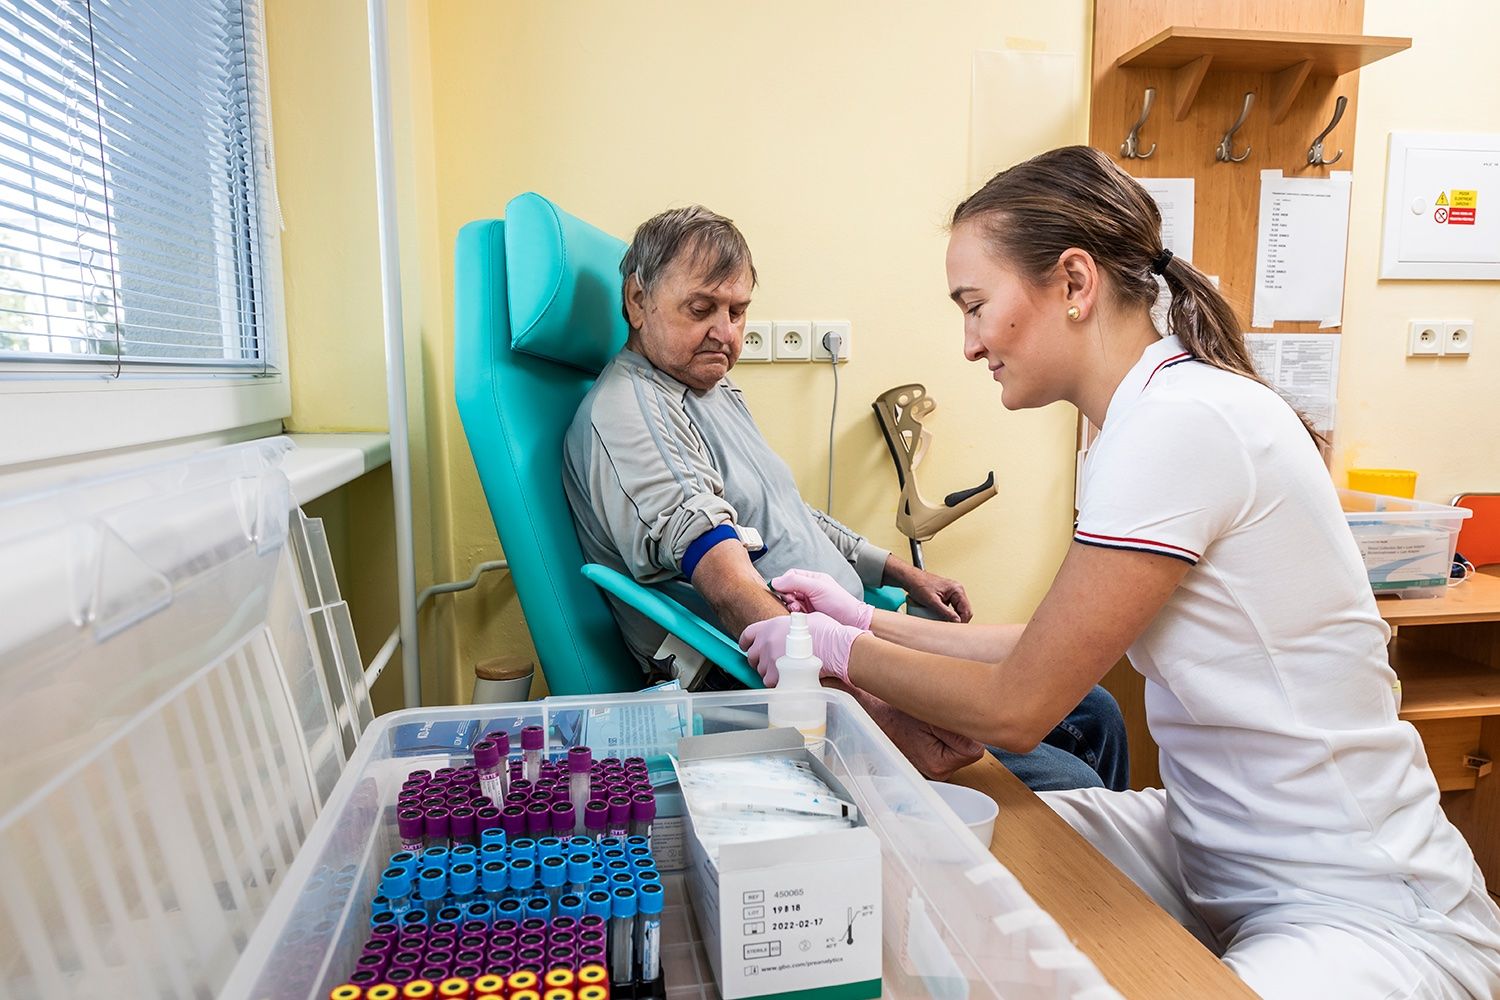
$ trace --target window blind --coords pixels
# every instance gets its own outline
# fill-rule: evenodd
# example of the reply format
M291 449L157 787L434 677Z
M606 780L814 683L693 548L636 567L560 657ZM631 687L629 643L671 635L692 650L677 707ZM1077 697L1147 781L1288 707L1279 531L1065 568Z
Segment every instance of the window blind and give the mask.
M110 373L216 370L258 375L270 369L261 231L259 143L267 132L258 83L264 55L255 0L0 0L0 372L98 369Z

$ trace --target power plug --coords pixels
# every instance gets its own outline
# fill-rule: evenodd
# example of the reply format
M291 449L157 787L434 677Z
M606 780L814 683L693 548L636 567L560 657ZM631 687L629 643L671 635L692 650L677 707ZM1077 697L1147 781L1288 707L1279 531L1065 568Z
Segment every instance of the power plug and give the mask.
M816 362L849 361L852 354L852 333L850 321L815 321L812 325L812 361Z

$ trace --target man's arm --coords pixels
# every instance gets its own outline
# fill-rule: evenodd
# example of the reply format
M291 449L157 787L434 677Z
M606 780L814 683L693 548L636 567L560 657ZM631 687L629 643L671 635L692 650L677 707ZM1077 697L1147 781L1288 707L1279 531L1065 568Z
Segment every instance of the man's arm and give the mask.
M737 637L749 624L787 613L786 609L754 568L744 546L732 538L713 545L698 561L691 577L691 584L713 609L728 635Z

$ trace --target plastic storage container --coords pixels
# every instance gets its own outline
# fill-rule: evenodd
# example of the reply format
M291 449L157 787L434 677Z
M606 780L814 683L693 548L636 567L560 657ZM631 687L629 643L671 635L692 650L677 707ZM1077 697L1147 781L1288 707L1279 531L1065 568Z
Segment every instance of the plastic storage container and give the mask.
M1450 575L1459 531L1463 521L1473 514L1467 509L1377 494L1339 490L1341 505L1366 565L1371 585L1377 595L1398 595L1404 597L1432 597L1443 593Z
M338 600L316 523L301 518L279 465L290 443L270 439L25 497L0 498L0 725L7 739L4 781L0 789L0 994L21 997L211 997L223 986L334 788L369 710L358 662L343 655L348 609Z
M883 976L886 997L988 997L1093 1000L1118 995L1016 881L944 807L926 783L846 694L824 690L828 730L825 762L853 794L881 842L883 869ZM457 708L400 711L375 720L222 994L225 998L320 1000L343 979L369 933L369 905L385 859L398 847L392 805L408 772L468 762L467 754L421 752L414 739L447 726L463 731L477 731L475 708ZM713 694L661 694L558 698L510 706L483 706L479 719L543 725L549 733L549 753L557 754L576 741L602 746L579 729L579 720L603 709L629 705L657 710L671 732L716 732L767 727L767 694L749 691ZM664 950L669 999L717 996L679 885L669 878ZM675 739L646 744L617 743L608 753L653 757L669 750Z

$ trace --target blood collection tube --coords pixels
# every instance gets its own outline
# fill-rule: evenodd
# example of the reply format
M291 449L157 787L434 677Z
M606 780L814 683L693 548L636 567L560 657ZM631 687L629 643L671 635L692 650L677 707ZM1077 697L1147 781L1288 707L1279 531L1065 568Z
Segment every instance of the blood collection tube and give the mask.
M608 820L606 829L608 836L623 838L629 835L629 827L631 812L631 800L623 796L615 796L610 799L608 805Z
M571 837L579 826L574 806L570 801L553 802L550 809L552 833L555 837L565 839Z
M609 919L611 912L611 898L609 893L602 889L596 889L589 892L585 897L585 916L581 924L588 924L591 918L601 923Z
M472 750L475 767L479 777L480 791L493 805L503 804L505 791L501 776L500 755L497 747L493 740L486 738L473 743Z
M594 872L594 863L592 857L582 852L567 855L567 879L569 892L582 896L587 893L588 883Z
M418 889L426 914L436 922L436 914L444 907L448 880L446 871L438 867L429 867L422 870L418 879Z
M619 888L612 893L609 927L609 964L612 992L629 991L634 981L635 959L635 937L634 928L637 911L637 898L633 888Z
M584 825L585 835L595 840L605 835L608 823L609 807L607 802L598 800L592 800L585 806L584 819Z
M411 874L404 867L392 866L383 872L380 884L380 894L388 900L391 913L398 917L410 910L412 881Z
M498 860L484 862L480 867L480 887L485 899L493 904L497 904L504 898L508 883L508 869L506 863Z
M459 907L465 907L474 900L478 883L478 870L474 864L466 862L453 865L449 873L450 892Z
M467 806L461 805L450 808L449 813L449 835L453 844L472 848L475 839L476 825L475 811Z
M515 839L511 842L509 852L510 860L526 859L534 863L540 859L536 841L525 837Z
M427 847L440 847L447 848L449 844L449 813L446 808L434 807L426 810L424 814L424 831Z
M632 797L630 835L644 837L649 844L656 812L656 804L655 797L649 793L638 793Z
M526 830L529 837L540 838L547 836L551 831L551 817L550 802L534 800L526 808Z
M662 914L664 906L664 892L659 882L640 886L637 892L639 914L637 918L637 948L641 972L637 996L655 997L662 994L661 985L657 981L661 978Z
M567 877L567 861L563 857L555 855L545 858L541 863L540 879L546 896L554 912L561 896L566 893Z
M574 808L577 826L574 832L581 833L583 829L583 819L586 807L590 799L592 756L592 751L587 746L574 746L568 751L567 762L569 777L569 800Z
M525 780L534 783L540 779L546 739L545 730L540 726L527 726L521 730L522 754L522 775Z
M424 839L425 833L424 812L418 808L406 808L398 811L398 832L402 851L417 854L426 846Z

